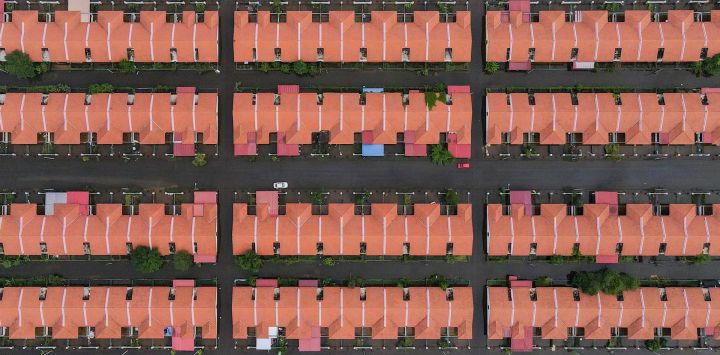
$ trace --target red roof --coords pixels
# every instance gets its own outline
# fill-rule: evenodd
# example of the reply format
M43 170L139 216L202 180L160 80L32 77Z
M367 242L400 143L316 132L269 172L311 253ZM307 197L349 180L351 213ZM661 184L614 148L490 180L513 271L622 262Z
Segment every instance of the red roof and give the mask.
M174 143L173 146L173 154L174 156L183 157L190 157L195 156L195 145L193 144Z
M471 156L471 145L469 144L465 144L449 143L448 145L448 149L454 158L470 158Z
M196 93L196 87L177 87L176 89L176 93L192 93L192 94Z

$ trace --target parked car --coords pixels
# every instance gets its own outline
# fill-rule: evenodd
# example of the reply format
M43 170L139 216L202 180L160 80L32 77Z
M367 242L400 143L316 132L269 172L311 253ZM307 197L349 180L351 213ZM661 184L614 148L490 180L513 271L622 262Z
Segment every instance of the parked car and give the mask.
M286 182L277 182L273 183L273 188L276 189L287 189L288 187L288 183Z

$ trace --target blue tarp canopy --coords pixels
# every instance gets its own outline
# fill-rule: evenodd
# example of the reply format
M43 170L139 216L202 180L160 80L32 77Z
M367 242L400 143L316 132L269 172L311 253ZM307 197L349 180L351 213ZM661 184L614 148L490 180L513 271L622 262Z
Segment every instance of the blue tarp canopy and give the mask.
M380 157L384 156L384 145L382 144L363 144L362 147L362 156Z
M364 87L363 90L364 93L380 93L384 92L384 89L382 88L368 88Z

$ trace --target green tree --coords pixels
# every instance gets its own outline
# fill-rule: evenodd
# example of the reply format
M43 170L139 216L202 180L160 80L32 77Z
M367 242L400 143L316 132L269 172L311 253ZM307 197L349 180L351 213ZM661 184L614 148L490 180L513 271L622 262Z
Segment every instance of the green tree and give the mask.
M489 74L492 74L497 72L498 70L499 72L500 67L499 63L495 62L486 62L484 67L484 71Z
M15 50L6 55L5 69L7 73L21 79L30 79L34 78L40 73L31 59L29 55L18 50Z
M432 91L426 91L424 94L426 104L427 108L431 111L436 105L438 100L438 96L436 92Z
M702 63L702 70L704 75L710 76L714 76L720 73L720 54L717 54L712 57L705 59Z
M433 163L440 165L444 165L453 162L454 158L450 152L446 148L439 144L432 146L431 155L431 159Z
M175 269L181 271L186 271L190 269L194 264L194 257L186 251L182 250L175 253L173 257L173 261Z
M455 206L459 203L459 198L457 192L451 189L448 189L445 194L444 199L446 204L451 206Z
M143 273L150 273L158 271L164 265L164 261L157 248L151 248L144 246L140 246L133 249L130 255L131 262L136 271Z
M249 250L244 254L237 256L235 260L237 265L243 270L253 272L259 272L262 266L262 261L259 257L254 250Z
M299 76L307 75L309 71L308 65L305 62L301 60L294 63L292 69L295 74Z
M192 165L196 167L201 167L207 165L206 154L202 153L197 153L196 152L195 157L192 162Z
M336 264L335 259L334 259L331 257L325 257L323 260L323 264L326 266L334 266Z
M570 273L570 284L578 288L584 293L591 295L595 295L601 292L610 295L618 295L625 291L637 289L639 286L639 281L633 277L625 273L620 273L616 271L605 268L594 272L583 271Z

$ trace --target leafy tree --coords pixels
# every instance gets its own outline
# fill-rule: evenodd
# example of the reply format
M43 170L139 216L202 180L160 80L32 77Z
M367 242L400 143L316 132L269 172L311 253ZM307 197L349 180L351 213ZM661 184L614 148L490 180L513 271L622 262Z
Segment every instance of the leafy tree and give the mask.
M198 13L204 13L206 8L206 3L202 2L199 2L195 3L195 11Z
M151 248L144 246L140 246L133 249L130 255L132 266L138 271L142 273L150 273L158 271L164 265L164 261L157 248Z
M336 260L331 257L325 257L323 260L323 264L326 266L335 266L336 262L334 261Z
M137 70L136 64L133 62L126 59L122 59L118 64L118 69L119 69L121 73L127 73L125 74L131 73L135 73Z
M89 94L106 93L110 93L114 92L114 87L112 84L108 83L100 83L96 84L91 84L88 89Z
M259 257L254 250L249 250L244 254L237 256L235 261L238 266L243 270L253 272L259 272L262 266L262 261Z
M195 157L192 162L192 165L196 167L201 167L207 165L206 154L202 153L196 153Z
M312 204L317 205L324 205L325 203L325 194L321 191L314 191L310 193L312 202Z
M9 74L21 79L30 79L35 78L38 74L42 74L37 69L35 65L27 54L18 50L15 50L6 55L5 69Z
M446 204L451 206L455 206L459 203L459 198L457 192L451 189L448 189L445 194L444 199Z
M294 63L292 69L293 71L296 75L301 76L308 74L309 70L308 65L303 61L301 60Z
M280 70L282 73L289 74L291 70L291 67L289 63L284 63L280 64Z
M720 73L720 54L717 54L712 57L705 59L702 63L702 71L704 75L709 76L714 76Z
M428 109L428 110L432 110L436 105L438 98L438 96L436 92L432 91L426 91L424 94L426 105Z
M270 64L266 62L264 62L260 64L259 70L264 73L268 73L270 70Z
M489 74L493 74L499 71L500 67L499 63L495 62L486 62L484 67L484 71Z
M450 152L446 148L439 144L432 146L431 155L431 159L433 163L440 165L444 165L453 162L454 158Z
M595 295L601 292L610 295L618 295L625 291L639 288L639 281L633 277L625 273L620 273L616 271L605 268L594 272L583 271L579 272L574 272L570 274L570 284L578 288L584 293L591 295Z
M175 253L173 259L175 269L181 271L186 271L191 268L194 264L194 258L191 254L186 251L182 250Z

